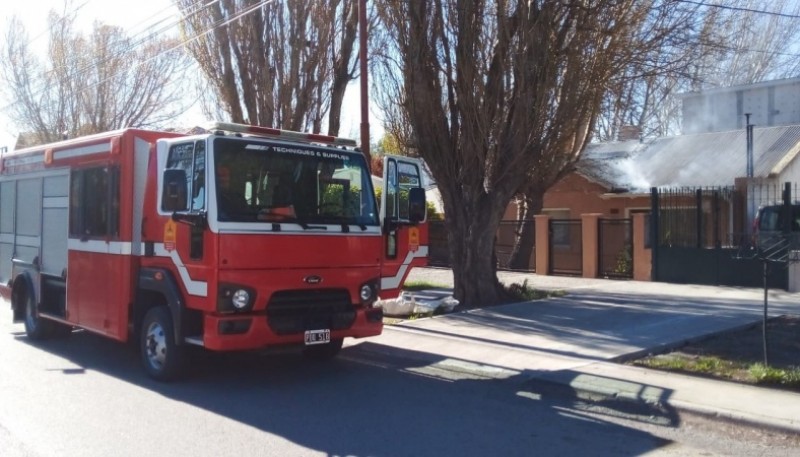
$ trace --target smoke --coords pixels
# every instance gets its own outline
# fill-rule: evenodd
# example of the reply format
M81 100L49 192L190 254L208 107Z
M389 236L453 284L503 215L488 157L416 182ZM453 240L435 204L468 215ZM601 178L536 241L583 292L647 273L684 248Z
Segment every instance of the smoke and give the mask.
M617 171L620 175L620 181L626 183L631 191L646 190L651 187L650 182L634 160L633 158L629 157L615 162L613 163Z

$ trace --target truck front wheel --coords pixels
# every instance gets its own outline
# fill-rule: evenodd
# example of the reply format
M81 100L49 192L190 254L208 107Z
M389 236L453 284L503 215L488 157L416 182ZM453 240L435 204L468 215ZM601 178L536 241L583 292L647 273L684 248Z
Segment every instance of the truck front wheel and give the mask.
M150 309L144 316L141 327L140 344L140 349L142 360L146 373L153 378L160 381L168 381L176 379L183 374L185 362L185 348L175 343L172 317L167 307L159 306Z

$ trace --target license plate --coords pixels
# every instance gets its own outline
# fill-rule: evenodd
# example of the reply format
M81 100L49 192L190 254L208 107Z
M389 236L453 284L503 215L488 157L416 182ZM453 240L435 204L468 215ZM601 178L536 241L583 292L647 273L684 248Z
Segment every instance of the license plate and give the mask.
M324 344L330 343L330 329L321 329L319 330L309 330L305 331L305 345L309 345Z

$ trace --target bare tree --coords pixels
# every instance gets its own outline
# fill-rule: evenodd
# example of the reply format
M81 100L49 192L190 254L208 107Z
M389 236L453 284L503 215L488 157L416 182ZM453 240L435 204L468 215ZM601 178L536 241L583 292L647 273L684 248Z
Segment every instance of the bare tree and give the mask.
M357 2L353 0L327 0L315 2L261 2L254 0L233 0L213 1L175 0L185 18L183 29L187 38L200 37L188 43L189 51L199 64L213 92L213 98L232 121L297 130L321 131L323 119L329 114L328 134L339 134L342 102L348 82L355 78L355 39L357 35Z
M426 160L438 184L444 202L455 281L455 296L468 306L497 302L502 296L493 256L495 232L507 204L531 175L539 174L553 179L576 162L590 136L604 94L613 75L619 74L642 49L666 38L676 21L687 20L673 2L631 0L565 1L503 1L437 0L424 2L386 2L379 7L395 40L398 66L388 65L383 77L403 84L388 84L387 90L402 88L394 97L401 101L417 139L420 155ZM657 26L645 31L639 25L648 20Z
M651 51L642 62L635 62L614 80L599 116L595 139L599 141L615 141L622 125L638 126L644 137L654 137L679 134L681 124L680 93L710 88L752 83L795 76L800 68L800 55L787 50L787 43L795 43L800 36L794 17L800 15L800 3L783 0L778 0L767 3L751 0L732 0L722 6L712 3L696 7L697 33L684 40L669 40Z
M784 0L776 0L768 3L752 0L740 0L729 3L718 13L720 17L717 33L723 38L719 41L708 44L722 50L722 57L706 63L697 78L703 88L753 83L771 79L776 79L795 76L800 65L800 55L788 51L788 44L796 42L800 36L795 17L800 16L800 4L794 1Z
M7 113L20 130L33 135L29 143L44 143L74 136L123 128L161 125L184 111L182 86L174 82L187 63L181 52L172 50L178 46L175 40L152 37L143 41L135 41L127 37L121 29L96 23L90 36L83 36L74 29L74 17L51 12L49 18L49 44L44 61L40 60L31 49L29 39L20 20L15 17L10 21L0 59L0 78L5 96L10 102Z

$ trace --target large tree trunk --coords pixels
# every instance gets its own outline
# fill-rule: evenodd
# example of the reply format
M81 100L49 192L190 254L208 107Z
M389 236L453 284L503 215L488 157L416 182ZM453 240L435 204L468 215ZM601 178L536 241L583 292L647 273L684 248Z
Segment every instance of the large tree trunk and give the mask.
M452 186L443 185L440 189L447 216L445 222L448 232L448 243L450 250L450 257L454 278L454 295L465 308L473 308L496 303L504 299L504 290L496 275L496 259L494 253L496 233L504 209L496 203L498 195L494 193L488 193L482 189L476 189L471 192L458 185ZM473 217L480 213L483 217ZM456 201L461 203L456 206Z
M522 270L531 270L531 258L535 245L535 225L533 222L533 216L540 213L543 206L543 193L538 191L537 192L527 193L520 200L520 217L515 244L510 257L510 268Z
M496 276L496 265L493 261L494 241L497 225L492 223L488 218L474 218L470 220L462 220L448 216L446 223L448 227L448 240L450 248L454 279L454 295L467 309L497 303L502 296L502 287Z

